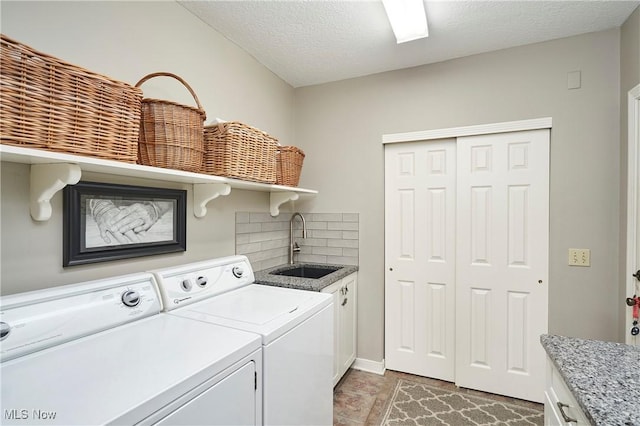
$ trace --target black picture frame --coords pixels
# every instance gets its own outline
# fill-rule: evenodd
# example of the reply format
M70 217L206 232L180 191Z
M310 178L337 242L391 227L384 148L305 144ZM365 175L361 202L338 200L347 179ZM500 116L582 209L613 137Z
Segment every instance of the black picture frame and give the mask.
M180 190L82 181L77 184L65 186L63 193L63 267L175 252L186 251L186 190Z

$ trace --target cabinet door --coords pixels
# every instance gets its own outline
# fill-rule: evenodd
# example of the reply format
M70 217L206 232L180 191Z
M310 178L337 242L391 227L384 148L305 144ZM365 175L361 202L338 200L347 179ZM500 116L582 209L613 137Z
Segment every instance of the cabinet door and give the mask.
M334 326L333 335L333 385L335 386L342 376L343 372L340 371L341 364L339 358L339 350L341 337L340 316L341 318L340 311L342 280L340 280L329 286L324 288L321 292L330 294L332 295L333 311L334 318L333 319Z
M332 294L333 300L334 330L333 336L334 342L333 370L333 385L335 386L342 376L342 374L340 371L340 362L338 354L339 349L340 345L341 334L340 317L340 292L338 287Z
M339 359L340 364L339 368L343 374L348 370L355 359L356 355L356 342L357 286L357 274L352 274L342 280L342 291L340 297L340 326Z

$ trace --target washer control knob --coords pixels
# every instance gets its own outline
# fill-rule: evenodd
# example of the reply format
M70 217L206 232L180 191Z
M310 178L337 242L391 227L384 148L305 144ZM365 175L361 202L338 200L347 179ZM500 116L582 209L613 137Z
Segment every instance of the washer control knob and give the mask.
M190 291L192 287L192 283L190 279L184 279L181 283L181 288L186 292Z
M208 280L207 277L203 276L199 276L196 280L196 284L200 287L204 287L208 284Z
M4 322L0 322L0 341L1 341L7 338L10 333L11 329L11 327L8 323Z
M140 302L140 296L137 291L133 290L126 290L122 295L121 299L124 305L128 306L129 307L133 307L137 306Z
M237 278L241 278L243 276L244 272L244 270L239 266L235 266L232 270L233 275Z

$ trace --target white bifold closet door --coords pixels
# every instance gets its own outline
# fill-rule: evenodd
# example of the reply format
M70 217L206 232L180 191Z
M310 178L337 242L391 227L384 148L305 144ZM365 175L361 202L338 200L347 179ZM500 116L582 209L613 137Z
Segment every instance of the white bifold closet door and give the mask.
M405 143L389 145L385 148L385 249L386 253L385 300L385 360L387 368L452 381L459 386L541 402L543 398L545 356L538 337L547 331L548 299L548 210L549 130L538 130L463 137L446 141Z

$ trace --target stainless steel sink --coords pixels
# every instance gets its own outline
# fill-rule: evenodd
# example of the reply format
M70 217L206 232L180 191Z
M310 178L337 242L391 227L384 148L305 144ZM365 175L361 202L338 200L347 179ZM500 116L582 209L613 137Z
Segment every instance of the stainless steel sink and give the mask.
M334 266L302 265L293 265L293 266L282 269L277 270L270 273L272 275L276 275L296 277L306 278L317 279L321 278L338 270L343 268Z

